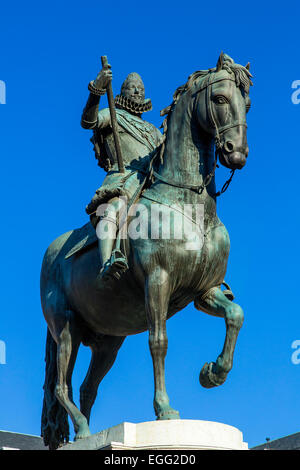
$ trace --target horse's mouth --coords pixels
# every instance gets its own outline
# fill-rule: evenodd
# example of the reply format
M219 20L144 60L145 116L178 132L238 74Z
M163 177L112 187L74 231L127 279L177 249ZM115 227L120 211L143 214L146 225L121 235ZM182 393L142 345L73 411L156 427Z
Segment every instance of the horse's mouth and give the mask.
M219 159L221 164L226 167L233 170L240 169L241 169L245 166L246 162L246 156L244 153L238 152L226 153L221 151L219 154Z

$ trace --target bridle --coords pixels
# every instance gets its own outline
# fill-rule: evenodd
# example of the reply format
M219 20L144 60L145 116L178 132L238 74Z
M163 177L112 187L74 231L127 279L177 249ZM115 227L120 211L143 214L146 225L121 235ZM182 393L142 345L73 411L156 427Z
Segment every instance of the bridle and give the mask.
M215 145L217 149L221 149L220 139L220 135L232 128L240 126L247 128L247 125L245 121L234 121L233 123L220 127L218 127L214 113L212 105L211 94L211 86L216 83L227 80L227 81L231 81L235 82L235 80L230 78L221 78L214 80L213 79L214 72L212 72L208 79L208 83L206 84L197 91L197 94L205 89L206 89L206 101L208 117L209 120L215 130Z
M210 183L215 174L216 169L218 166L217 162L219 153L222 147L220 137L223 133L230 129L240 126L247 128L247 125L245 121L234 121L233 123L219 127L217 123L212 105L211 94L212 85L218 82L228 80L236 83L235 79L229 77L225 78L218 78L214 79L215 73L210 71L207 82L203 84L203 86L198 89L196 93L197 95L204 90L206 90L206 105L208 118L215 132L214 138L215 140L215 155L213 168L210 173L206 175L201 185L189 185L172 181L169 180L153 170L153 174L155 178L169 185L195 191L200 194ZM215 198L224 193L228 188L231 182L235 172L235 170L231 170L231 174L227 181L224 184L221 190L214 194Z

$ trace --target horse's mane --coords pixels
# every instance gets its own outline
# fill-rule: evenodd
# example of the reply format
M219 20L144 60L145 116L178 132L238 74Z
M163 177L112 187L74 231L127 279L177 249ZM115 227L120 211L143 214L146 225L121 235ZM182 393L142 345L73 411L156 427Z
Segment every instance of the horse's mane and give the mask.
M243 90L245 94L249 94L250 85L254 85L251 80L252 75L248 69L249 65L243 66L234 62L232 58L225 54L223 54L221 65L218 71L222 70L226 70L230 74L234 74L235 81L237 86ZM209 73L217 71L217 67L212 69L207 70L203 70L197 71L190 75L186 84L176 90L174 94L173 98L179 94L178 99L181 94L191 88L196 82L204 77L208 76Z
M189 76L187 82L176 89L173 95L173 102L161 111L161 116L166 116L161 127L164 129L163 135L166 136L168 118L171 112L174 108L182 94L189 90L198 82L203 79L209 79L209 74L216 71L225 70L230 74L234 74L236 85L241 88L246 95L248 95L250 87L253 84L251 80L252 75L249 71L249 63L245 67L239 64L236 64L232 58L226 54L221 53L217 66L217 67L210 69L196 71Z

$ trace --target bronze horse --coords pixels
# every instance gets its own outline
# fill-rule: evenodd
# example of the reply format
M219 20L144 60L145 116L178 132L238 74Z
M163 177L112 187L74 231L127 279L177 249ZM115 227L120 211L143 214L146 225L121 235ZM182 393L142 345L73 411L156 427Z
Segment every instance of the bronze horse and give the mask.
M222 352L215 361L204 365L200 374L200 382L205 387L213 387L223 383L232 367L233 355L238 333L243 323L243 310L220 289L225 277L230 244L228 232L216 215L216 192L214 175L218 157L221 164L232 170L240 169L245 165L248 152L246 133L246 113L250 106L249 89L251 82L249 68L235 63L229 56L221 53L216 68L193 73L185 85L175 91L173 104L166 109L165 130L165 141L161 150L161 158L154 173L155 181L143 193L140 199L144 208L138 217L147 224L152 205L158 203L162 212L174 204L181 208L185 204L204 205L204 241L200 250L185 249L189 238L171 239L144 237L135 239L128 237L124 242L130 269L115 283L98 283L99 260L96 236L90 222L80 229L69 232L59 237L49 246L44 257L41 274L41 299L44 316L48 325L46 352L46 372L42 421L42 437L50 449L55 449L69 438L68 414L72 420L77 439L90 435L88 423L92 406L96 397L99 384L114 362L118 351L126 336L149 330L149 345L153 361L155 386L154 408L157 419L179 419L179 413L171 407L166 390L164 365L167 349L166 320L193 301L198 310L226 319L226 336ZM71 380L78 349L81 343L92 348L92 358L86 377L80 389L80 411L73 402ZM90 237L94 242L71 256L67 256L77 242Z

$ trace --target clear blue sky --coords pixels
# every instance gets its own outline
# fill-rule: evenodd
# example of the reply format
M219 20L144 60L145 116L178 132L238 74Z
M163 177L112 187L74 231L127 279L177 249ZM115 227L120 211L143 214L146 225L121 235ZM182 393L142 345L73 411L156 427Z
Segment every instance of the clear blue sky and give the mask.
M300 431L299 387L300 383L300 366L292 363L292 341L300 339L299 296L299 141L300 105L291 103L292 82L300 79L299 2L187 2L107 2L55 1L47 4L35 1L6 3L1 6L1 50L0 79L6 83L6 105L0 105L1 203L1 306L0 339L6 343L6 365L0 364L0 429L39 435L43 392L46 326L40 306L39 291L40 267L45 249L59 234L87 223L84 207L105 175L97 166L89 140L92 135L80 127L80 116L88 96L87 85L100 69L100 56L106 54L113 68L113 88L116 93L127 74L135 70L143 76L147 96L152 99L153 109L146 118L157 126L162 122L158 112L171 102L173 92L193 71L214 66L222 49L242 65L251 62L254 85L251 89L252 108L248 116L248 138L250 150L247 166L236 175L230 189L219 201L218 214L229 231L231 242L227 279L245 313L245 322L238 339L233 369L223 387L207 390L198 383L199 372L204 362L214 360L221 351L225 333L224 321L199 312L191 305L168 322L169 347L166 364L166 379L172 406L180 411L182 418L219 421L238 427L250 446L262 443L268 435L272 439ZM152 363L146 333L126 339L113 368L103 381L92 415L91 430L96 432L124 421L140 422L154 419ZM74 396L77 401L79 387L86 373L90 354L84 346L80 352L74 375ZM220 186L229 173L221 168L216 177Z

